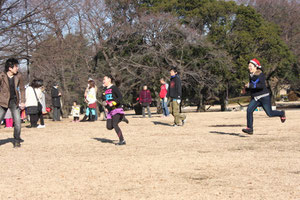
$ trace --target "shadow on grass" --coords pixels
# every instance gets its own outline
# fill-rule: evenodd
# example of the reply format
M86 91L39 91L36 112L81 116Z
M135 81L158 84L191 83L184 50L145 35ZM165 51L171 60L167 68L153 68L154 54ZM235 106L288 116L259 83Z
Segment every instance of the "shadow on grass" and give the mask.
M230 133L215 131L210 131L210 133L212 133L222 135L227 135L241 137L250 137L248 136L243 135L236 133Z
M220 124L222 125L211 125L208 127L243 127L243 125L239 124L234 124L230 125L226 124L227 125L223 124Z
M158 121L151 121L155 124L153 125L157 125L168 126L173 127L173 126L167 123L165 123Z
M112 140L104 138L93 138L93 139L103 143L105 143L116 144L114 143L119 141L115 140Z
M6 138L8 139L4 139L0 140L0 146L4 145L8 143L12 143L13 145L14 139L12 138Z

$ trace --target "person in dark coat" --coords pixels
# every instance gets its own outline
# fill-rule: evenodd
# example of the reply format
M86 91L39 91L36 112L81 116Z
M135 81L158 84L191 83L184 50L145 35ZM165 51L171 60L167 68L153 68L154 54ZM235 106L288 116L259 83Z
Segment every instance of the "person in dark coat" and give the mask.
M284 123L286 119L285 112L286 111L282 111L272 110L271 103L270 91L268 89L266 85L266 80L259 61L255 58L249 61L249 63L248 68L250 73L249 76L249 81L250 82L245 85L245 89L242 91L243 95L246 91L249 91L251 95L251 100L248 106L247 111L247 128L241 130L244 132L248 134L253 134L253 113L255 109L259 106L262 106L264 110L269 117L280 117L282 123Z
M61 99L61 93L59 92L59 88L58 84L54 84L54 86L52 88L51 95L52 99L53 113L53 121L60 121L61 107L61 102L60 97Z
M186 117L184 114L180 114L179 109L180 111L180 106L182 95L182 90L181 81L176 67L172 67L170 70L170 73L171 77L167 95L168 98L170 98L170 112L174 117L174 122L173 126L175 127L180 125L180 121L182 122L182 126L184 125L186 121Z
M149 118L151 118L150 103L151 105L152 99L150 90L148 90L147 85L144 85L142 90L139 95L139 101L142 107L142 114L144 118L145 116L145 109L147 108Z
M18 71L19 71L19 61L14 58L9 58L5 64L5 68L4 72L0 73L0 122L2 121L8 109L11 110L14 123L14 139L13 143L14 147L20 147L23 141L20 136L21 134L21 125L20 110L23 110L25 107L25 88L23 83L23 79L21 75Z

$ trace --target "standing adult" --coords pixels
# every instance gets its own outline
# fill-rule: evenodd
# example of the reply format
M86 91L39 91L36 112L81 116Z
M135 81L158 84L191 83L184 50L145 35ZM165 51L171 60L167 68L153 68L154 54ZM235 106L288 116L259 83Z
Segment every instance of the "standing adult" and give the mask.
M173 126L175 127L180 125L180 121L182 122L182 126L184 125L186 118L187 117L183 114L180 114L179 109L180 104L181 102L182 94L182 90L181 81L176 67L172 67L170 71L171 79L170 78L170 83L167 95L170 99L170 111L171 113L174 117L174 122Z
M169 85L166 83L164 78L161 78L160 81L161 85L160 92L159 94L162 108L163 112L163 117L165 117L169 116L169 111L167 103L168 101L167 97L168 89Z
M46 107L47 109L46 102L46 91L45 87L43 83L43 80L39 79L38 82L38 83L40 86L39 90L40 89L42 94L40 100L41 105L42 103L42 112L43 114L47 114L47 112Z
M97 101L96 94L97 88L96 88L94 80L90 78L88 81L88 86L85 91L84 98L85 96L85 101L88 105L87 110L86 108L86 113L84 117L81 121L82 122L88 121L87 120L87 119L90 115L90 120L88 120L92 122L95 121L96 117L96 113Z
M151 118L150 103L151 105L152 99L150 90L148 90L147 85L144 85L142 90L139 95L139 101L142 107L142 114L144 118L145 116L145 109L147 108L149 118Z
M43 84L43 80L42 79L38 79L36 85L37 83L37 88L39 95L36 97L38 97L38 101L39 101L42 107L41 111L39 111L38 116L38 117L40 121L40 126L39 124L37 128L45 128L44 120L44 116L43 115L48 112L46 112L46 105L45 92L45 88Z
M31 82L30 86L26 88L26 110L30 117L30 126L27 126L27 128L37 128L38 126L37 121L38 123L39 118L42 113L42 109L41 105L39 101L39 97L41 96L41 90L38 89L38 84L36 79ZM40 122L43 123L43 121Z
M19 63L17 59L11 58L6 61L5 66L5 71L0 74L0 121L2 121L8 108L11 110L14 122L14 142L13 140L14 147L20 147L23 140L20 138L21 132L21 128L20 109L25 109L25 90L22 77L18 71L19 67Z
M61 108L61 94L59 90L59 87L57 83L55 83L52 88L51 93L52 102L53 110L53 121L62 121L60 120Z
M251 100L248 106L247 111L247 128L241 130L244 132L248 134L253 134L253 113L255 109L259 106L262 106L264 110L269 117L280 117L282 124L286 121L285 111L282 111L272 110L271 103L271 99L269 90L267 88L266 83L265 76L262 70L262 68L259 61L258 60L254 58L254 59L250 60L248 65L248 69L250 73L249 76L249 83L245 85L245 90L241 93L245 93L245 91L250 91L251 96Z

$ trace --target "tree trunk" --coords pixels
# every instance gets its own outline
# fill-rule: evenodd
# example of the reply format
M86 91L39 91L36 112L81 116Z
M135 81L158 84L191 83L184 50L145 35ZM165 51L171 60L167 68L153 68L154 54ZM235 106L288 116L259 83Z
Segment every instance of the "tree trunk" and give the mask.
M227 93L226 91L222 91L219 96L221 108L221 111L227 111L228 103Z
M197 107L197 112L205 112L204 98L201 92L202 88L202 86L199 90L198 97L199 95L199 99Z

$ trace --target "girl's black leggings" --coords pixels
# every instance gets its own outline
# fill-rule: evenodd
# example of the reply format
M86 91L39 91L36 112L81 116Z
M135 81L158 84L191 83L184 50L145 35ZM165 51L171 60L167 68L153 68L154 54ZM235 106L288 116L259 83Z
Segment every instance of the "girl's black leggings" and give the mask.
M107 129L110 130L115 129L115 133L116 132L118 136L120 141L123 141L124 140L121 129L120 128L118 124L121 122L122 116L119 114L115 114L117 115L112 116L112 119L107 119Z

